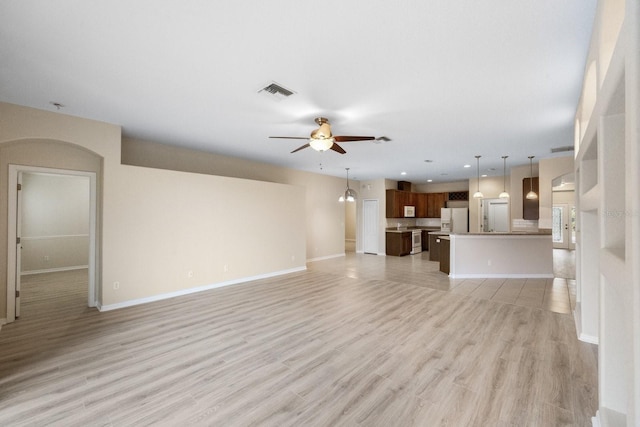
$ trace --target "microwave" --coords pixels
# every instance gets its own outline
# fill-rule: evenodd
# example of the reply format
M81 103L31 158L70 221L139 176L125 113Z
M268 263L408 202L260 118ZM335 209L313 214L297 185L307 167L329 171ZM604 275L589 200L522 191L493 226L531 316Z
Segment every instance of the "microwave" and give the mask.
M404 217L415 217L415 206L404 206Z

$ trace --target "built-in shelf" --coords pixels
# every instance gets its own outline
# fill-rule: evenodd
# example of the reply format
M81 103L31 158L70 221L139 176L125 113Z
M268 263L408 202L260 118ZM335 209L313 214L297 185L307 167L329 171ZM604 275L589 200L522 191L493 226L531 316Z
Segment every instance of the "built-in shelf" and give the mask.
M593 187L587 192L582 194L580 198L580 211L584 212L597 210L599 208L600 200L600 190L598 185Z

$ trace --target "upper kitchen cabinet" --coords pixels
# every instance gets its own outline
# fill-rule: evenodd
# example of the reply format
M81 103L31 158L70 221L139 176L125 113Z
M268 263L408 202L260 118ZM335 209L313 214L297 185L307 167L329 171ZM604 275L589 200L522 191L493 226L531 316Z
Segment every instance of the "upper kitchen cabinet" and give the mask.
M531 178L524 178L523 181L522 191L523 197L523 219L528 220L539 220L539 198L533 199L527 199L525 196L532 188L535 193L539 195L539 182L538 177L532 177L533 181L531 184Z
M415 206L415 202L414 193L390 189L386 191L386 218L404 218L404 206Z
M426 193L427 197L427 209L426 218L440 218L441 214L441 208L446 207L446 202L448 195L447 193Z
M428 217L428 193L414 193L413 195L415 203L416 209L416 218L424 218Z

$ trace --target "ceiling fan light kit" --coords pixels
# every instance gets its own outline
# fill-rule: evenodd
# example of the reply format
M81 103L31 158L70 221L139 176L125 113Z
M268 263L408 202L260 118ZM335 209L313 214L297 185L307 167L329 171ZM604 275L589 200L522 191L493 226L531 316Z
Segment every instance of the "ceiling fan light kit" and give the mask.
M326 151L330 149L344 155L347 152L336 142L346 142L361 141L376 140L376 138L372 136L333 136L331 130L330 124L328 119L324 117L318 117L313 120L319 125L319 128L312 131L309 138L304 137L271 136L268 138L285 139L303 139L309 141L304 145L299 147L290 153L294 153L308 147L310 147L317 151Z

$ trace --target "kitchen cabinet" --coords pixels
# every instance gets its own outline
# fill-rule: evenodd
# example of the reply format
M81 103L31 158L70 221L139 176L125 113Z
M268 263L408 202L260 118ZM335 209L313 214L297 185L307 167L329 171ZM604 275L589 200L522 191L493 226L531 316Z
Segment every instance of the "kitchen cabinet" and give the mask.
M429 234L429 261L440 261L441 239L442 235L434 234Z
M390 189L386 191L386 218L404 218L404 206L415 206L414 193Z
M531 178L524 178L523 181L522 191L523 203L523 219L528 220L539 220L539 197L535 199L526 199L526 194L530 192L532 186L534 192L539 195L539 182L538 177L533 177L533 182L531 185Z
M407 231L405 232L386 232L386 255L393 256L401 256L410 255L412 248L412 231Z
M429 230L422 230L421 243L422 241L422 250L426 252L427 251L429 250Z
M442 236L440 239L440 245L439 252L440 271L449 275L450 271L450 241L448 236Z
M414 198L416 209L416 218L428 218L428 193L414 193Z
M427 193L427 211L426 218L440 218L441 208L444 208L447 198L447 193Z

